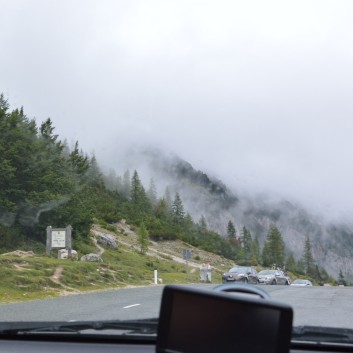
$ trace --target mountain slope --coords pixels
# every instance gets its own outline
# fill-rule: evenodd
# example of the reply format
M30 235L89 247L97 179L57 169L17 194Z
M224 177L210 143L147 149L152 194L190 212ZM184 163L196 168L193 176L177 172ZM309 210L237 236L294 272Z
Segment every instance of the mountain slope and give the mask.
M191 164L174 155L155 150L148 149L143 151L137 149L131 155L129 168L136 168L144 180L153 178L160 187L168 187L172 193L178 192L181 196L185 208L197 222L203 215L206 219L208 227L225 236L227 225L230 219L236 226L238 235L240 235L242 227L246 226L251 232L253 237L257 237L262 246L270 225L275 224L280 230L288 251L292 253L297 260L301 258L306 238L310 239L314 257L318 264L326 269L330 275L336 278L341 269L346 279L353 280L353 228L345 224L331 224L323 219L313 215L303 208L286 200L275 199L268 195L256 196L240 196L220 181L200 171L195 170ZM163 189L158 191L163 194Z

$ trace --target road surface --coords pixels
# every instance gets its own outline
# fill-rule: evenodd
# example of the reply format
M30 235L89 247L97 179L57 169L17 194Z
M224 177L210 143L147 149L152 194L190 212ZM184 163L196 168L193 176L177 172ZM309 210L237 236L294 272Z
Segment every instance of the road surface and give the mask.
M158 285L146 287L127 288L62 297L58 298L11 304L0 304L0 321L62 321L85 320L120 320L144 318L158 317L163 286ZM353 328L353 287L302 287L280 286L260 286L270 293L272 299L289 304L294 308L294 325L310 325ZM214 285L200 285L196 287L203 287L210 290Z

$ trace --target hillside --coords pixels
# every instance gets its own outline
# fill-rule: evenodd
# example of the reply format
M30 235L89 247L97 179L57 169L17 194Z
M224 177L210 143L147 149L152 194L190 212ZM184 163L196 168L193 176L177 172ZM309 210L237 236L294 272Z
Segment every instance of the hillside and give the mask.
M140 253L136 235L132 227L123 222L104 227L96 224L92 227L90 245L87 245L87 250L100 255L102 260L98 262L89 262L66 260L60 260L56 258L57 251L53 251L50 258L41 253L36 253L32 251L23 251L19 250L1 254L0 259L2 270L0 275L2 283L0 293L0 303L7 303L28 300L49 298L55 296L74 295L89 291L102 290L131 286L155 285L154 280L154 269L158 271L158 284L179 283L196 283L200 281L199 275L202 264L208 262L212 267L212 283L221 283L221 274L233 265L233 262L222 257L190 246L180 241L150 242L147 254ZM114 250L98 242L101 235L110 236L116 240L118 247ZM192 249L192 257L188 263L188 276L186 276L186 266L182 256L184 248ZM79 257L85 254L79 252Z
M243 226L247 227L258 240L262 247L270 224L276 225L281 232L288 253L292 254L298 260L302 257L305 239L309 237L312 244L312 251L317 264L325 268L330 275L336 278L341 270L347 279L353 280L353 227L349 225L340 223L333 224L320 217L312 214L303 207L287 200L275 198L271 195L245 195L230 188L220 181L200 171L195 170L191 164L177 156L154 149L136 150L131 154L126 167L131 168L138 168L146 183L149 178L153 178L161 186L167 187L173 192L179 192L187 210L196 221L204 216L207 222L207 226L222 235L226 234L227 221L231 220L235 225L238 235L241 235Z

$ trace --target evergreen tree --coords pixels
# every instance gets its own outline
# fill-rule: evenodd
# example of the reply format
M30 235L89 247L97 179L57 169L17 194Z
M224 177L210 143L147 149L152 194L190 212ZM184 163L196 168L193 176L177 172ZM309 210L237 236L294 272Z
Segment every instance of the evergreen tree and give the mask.
M172 200L169 188L167 187L166 186L164 197L166 204L169 210L172 212Z
M88 157L83 155L83 152L79 149L79 145L77 140L74 147L74 150L70 153L69 158L72 168L74 172L75 173L81 176L85 174L89 168L89 164Z
M297 271L297 264L294 257L292 253L291 253L287 256L286 265L286 270L289 271L293 272Z
M157 204L157 191L156 186L154 182L153 178L151 178L150 183L150 185L147 194L150 202L153 207L155 207Z
M316 281L321 285L323 285L323 278L319 267L316 263L313 276Z
M305 273L305 265L302 259L300 259L297 263L296 270L298 273L304 275Z
M345 285L343 286L347 285L345 278L341 269L340 268L338 279L338 281L337 281L339 285Z
M122 187L122 191L121 189L122 196L128 199L130 198L131 186L130 170L126 170L123 176Z
M163 221L169 221L171 217L170 210L164 197L158 201L156 206L155 209L155 216L159 219Z
M282 266L284 265L285 253L285 249L281 234L277 227L275 225L271 225L269 230L267 236L263 250L262 257L264 267L265 266L272 266L270 265Z
M252 243L252 251L251 264L254 266L258 265L260 263L261 257L260 246L259 241L257 237L256 236Z
M145 253L148 249L149 237L149 235L144 223L142 222L138 230L138 242L140 246L140 251L141 253Z
M233 250L238 252L238 260L241 260L242 258L242 251L240 248L240 243L239 238L238 240L236 236L237 234L236 229L232 221L230 219L227 225L227 239L229 243Z
M303 254L302 261L304 265L304 270L306 275L312 276L314 275L315 267L315 262L312 254L311 243L309 237L307 237L304 246L304 250Z
M250 231L244 226L242 231L242 235L241 239L243 251L243 260L245 264L249 265L251 260L252 254L252 247L251 249L252 243L252 239Z
M141 182L137 171L135 170L132 177L131 182L130 198L131 202L132 210L132 220L139 221L143 220L144 216L145 216L151 212L151 206L144 188Z
M229 240L235 240L236 238L236 230L234 225L232 221L230 219L227 225L227 236Z
M173 216L173 220L175 224L179 224L179 225L183 222L185 214L184 207L182 201L178 192L175 194L175 198L172 204Z
M207 225L206 218L202 215L200 218L199 222L198 223L201 233L206 233L207 231Z
M183 238L187 243L191 244L192 240L193 233L195 232L195 225L192 217L188 212L184 218L183 225L183 234L184 232Z

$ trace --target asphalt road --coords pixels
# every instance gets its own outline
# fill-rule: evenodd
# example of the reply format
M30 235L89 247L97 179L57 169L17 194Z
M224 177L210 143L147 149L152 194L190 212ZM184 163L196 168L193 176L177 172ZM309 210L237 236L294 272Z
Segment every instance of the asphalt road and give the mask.
M50 299L11 304L0 304L0 321L47 321L98 320L130 319L158 317L163 286L156 286L119 289ZM353 287L302 287L280 286L260 286L269 293L272 299L289 304L294 308L294 325L309 325L353 328ZM196 285L209 289L215 285Z

